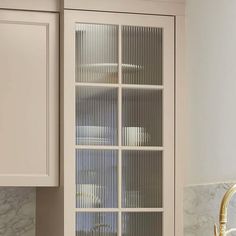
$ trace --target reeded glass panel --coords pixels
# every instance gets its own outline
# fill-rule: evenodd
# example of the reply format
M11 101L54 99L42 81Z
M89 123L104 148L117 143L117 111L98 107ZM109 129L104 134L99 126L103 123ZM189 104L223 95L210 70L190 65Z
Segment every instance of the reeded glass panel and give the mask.
M122 29L122 78L123 83L130 84L144 84L161 85L162 83L162 29L160 28L145 27L127 26L123 26Z
M77 208L110 208L117 207L117 186L118 182L117 177L117 158L118 154L116 150L77 150L76 153L76 203Z
M83 212L81 213L77 213L76 216L76 236L116 236L117 234L117 213L89 212L85 213Z
M145 212L141 213L137 212L130 212L128 213L122 213L122 236L162 236L162 213L150 212Z
M77 24L76 27L76 81L79 82L107 83L118 83L118 26L113 25L91 24Z
M162 146L162 90L154 90L132 89L123 89L122 94L122 144L128 146Z
M122 154L122 207L129 208L162 208L162 151L123 151Z
M117 145L117 99L118 93L116 88L90 87L77 87L76 90L76 145Z

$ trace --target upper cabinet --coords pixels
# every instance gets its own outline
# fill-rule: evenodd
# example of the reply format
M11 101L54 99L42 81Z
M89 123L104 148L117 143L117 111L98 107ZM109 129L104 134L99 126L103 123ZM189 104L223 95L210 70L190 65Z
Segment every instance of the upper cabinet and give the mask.
M0 108L1 112L0 119L0 186L58 186L58 179L59 145L59 34L59 15L56 13L47 13L0 10Z
M66 221L71 223L65 224L65 235L71 235L130 236L134 235L167 236L174 235L174 216L175 212L174 201L175 184L174 179L174 66L175 21L173 16L155 16L128 14L75 11L65 11L64 45L64 181L65 211Z
M182 125L184 99L183 92L183 30L184 26L183 3L162 1L128 1L124 4L120 4L123 0L114 1L76 0L65 0L63 13L61 17L61 70L61 132L60 179L61 185L59 189L41 188L37 189L37 236L82 236L89 235L112 236L163 236L182 235L182 167L181 162L183 154L183 123Z

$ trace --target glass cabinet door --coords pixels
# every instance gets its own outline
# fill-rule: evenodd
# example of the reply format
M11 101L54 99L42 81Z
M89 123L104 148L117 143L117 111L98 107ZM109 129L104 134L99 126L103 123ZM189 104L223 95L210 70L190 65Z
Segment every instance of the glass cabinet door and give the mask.
M76 82L93 83L118 83L118 26L113 25L97 24L77 24L76 27L76 75Z
M174 35L173 31L174 22L172 17L137 16L123 14L93 13L88 13L95 23L90 23L86 12L81 12L75 18L74 37L75 41L74 82L75 99L74 128L75 160L73 165L75 170L74 192L75 236L170 236L174 231L174 132L173 128L174 120L174 85Z
M136 89L131 88L131 89L124 88L122 91L122 145L127 146L162 146L162 109L162 90L154 89L144 89L140 88Z
M163 50L162 46L163 40L163 28L151 27L129 26L122 26L122 82L125 84L132 84L155 85L162 85L162 54Z
M118 131L117 123L118 113L118 92L116 88L97 87L87 86L77 86L76 89L76 144L79 145L117 145L118 135L117 137Z

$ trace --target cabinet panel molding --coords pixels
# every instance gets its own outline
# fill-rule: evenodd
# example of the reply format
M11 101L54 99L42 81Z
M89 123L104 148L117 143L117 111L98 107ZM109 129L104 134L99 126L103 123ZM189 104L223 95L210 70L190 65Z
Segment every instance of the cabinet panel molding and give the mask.
M20 12L1 10L0 19L0 33L1 37L0 54L0 68L1 73L0 88L0 105L2 113L0 120L0 144L1 142L0 155L1 162L0 169L0 185L5 186L54 186L58 185L58 181L59 135L58 131L59 121L59 106L58 99L59 95L58 50L59 33L58 24L58 15L53 13Z

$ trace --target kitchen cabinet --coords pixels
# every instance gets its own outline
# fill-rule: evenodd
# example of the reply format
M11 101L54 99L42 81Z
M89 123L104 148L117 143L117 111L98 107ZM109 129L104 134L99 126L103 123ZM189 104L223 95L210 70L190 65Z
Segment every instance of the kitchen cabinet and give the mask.
M0 119L0 186L58 186L59 179L58 175L59 171L58 162L59 164L59 15L55 13L32 12L24 11L0 10L0 108L1 112Z
M184 65L184 0L142 1L76 0L59 1L55 0L35 2L35 0L11 1L0 0L0 69L1 73L0 84L0 146L0 186L38 186L37 191L36 236L108 235L127 236L138 235L167 236L171 235L182 236L182 167L184 152ZM60 18L60 89L59 86L59 14ZM46 188L46 186L58 186L58 188Z
M176 70L176 56L179 52L176 48L176 36L180 31L176 29L176 18L171 16L102 12L64 10L63 19L62 57L61 62L63 77L61 81L62 113L61 168L61 186L58 190L46 189L37 189L37 236L72 235L80 236L89 235L113 235L122 236L143 235L164 236L175 235L179 229L175 226L176 216L176 201L179 197L175 188L181 186L178 182L175 149L175 109L176 103L175 94L180 91L175 89L175 81L181 70Z
M70 189L70 199L66 209L71 212L71 226L67 234L79 236L92 234L97 235L109 235L136 236L149 235L157 236L174 235L174 18L170 16L153 16L122 14L77 12L79 13L68 13L65 27L66 32L65 39L70 40L65 49L74 63L68 64L65 60L65 68L69 71L66 85L71 88L70 103L74 104L68 113L66 122L70 125L70 141L72 145L66 148L67 156L74 156L75 160L71 158L68 164L73 171L65 174L66 182Z

